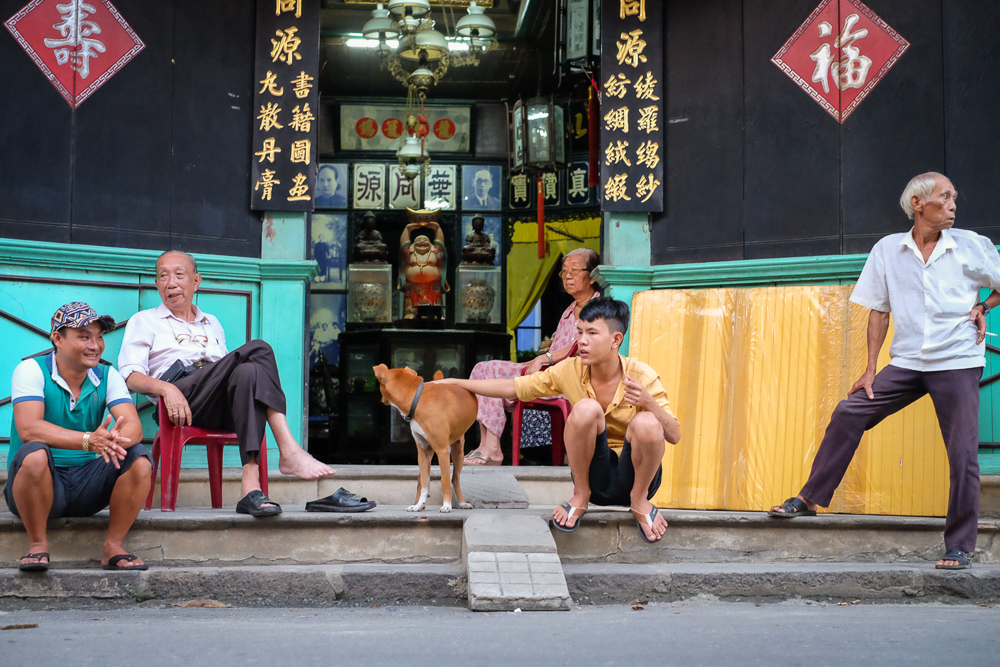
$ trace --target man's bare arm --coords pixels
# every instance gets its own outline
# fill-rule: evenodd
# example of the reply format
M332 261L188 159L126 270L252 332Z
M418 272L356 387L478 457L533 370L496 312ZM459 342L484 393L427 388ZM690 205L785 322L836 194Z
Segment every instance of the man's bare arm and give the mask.
M868 363L865 372L854 384L848 393L849 395L863 388L870 399L874 397L872 386L876 373L877 360L887 334L889 322L890 313L875 310L871 310L869 315L867 335Z
M505 399L516 399L517 396L513 379L471 380L452 378L434 381L434 383L447 384L455 385L481 396Z

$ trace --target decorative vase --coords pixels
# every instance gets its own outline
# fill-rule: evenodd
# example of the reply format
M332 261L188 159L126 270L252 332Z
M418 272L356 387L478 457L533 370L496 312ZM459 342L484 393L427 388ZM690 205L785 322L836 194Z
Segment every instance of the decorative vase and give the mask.
M386 303L385 286L379 283L361 282L352 286L352 297L354 305L354 310L363 322L374 322L383 311Z
M462 303L468 322L489 322L496 295L494 288L483 279L473 279L464 285L461 291Z

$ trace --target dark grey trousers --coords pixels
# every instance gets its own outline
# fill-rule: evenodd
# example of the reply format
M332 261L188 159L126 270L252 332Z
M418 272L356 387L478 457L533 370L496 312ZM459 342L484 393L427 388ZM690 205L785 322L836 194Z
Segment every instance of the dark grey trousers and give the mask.
M876 375L873 385L874 399L870 399L862 388L837 405L816 456L807 482L800 492L801 496L823 507L829 506L834 492L841 482L865 431L927 394L931 396L946 446L950 469L950 492L944 538L946 548L973 553L976 545L980 491L978 456L979 383L984 369L975 368L930 372L913 371L889 365Z
M192 412L192 425L207 429L232 431L237 434L243 466L256 459L267 425L267 409L271 408L283 415L286 411L286 399L281 387L273 350L265 341L253 340L234 350L221 359L177 380L175 384L188 401Z

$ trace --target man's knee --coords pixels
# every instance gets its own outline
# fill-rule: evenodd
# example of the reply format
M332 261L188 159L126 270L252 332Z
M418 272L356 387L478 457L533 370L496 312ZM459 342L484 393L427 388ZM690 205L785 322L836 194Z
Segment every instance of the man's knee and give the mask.
M133 477L142 477L147 478L151 476L152 469L152 465L149 459L144 456L140 456L133 461L125 474L130 475Z
M568 417L567 423L577 425L588 425L596 423L603 423L605 414L603 409L596 400L587 398L580 401L574 405Z
M230 381L238 385L245 383L253 383L256 381L257 373L257 368L251 363L241 363L234 368L230 376Z
M241 350L248 354L256 352L257 353L273 356L273 348L266 341L258 339L254 339L241 346Z
M49 465L48 454L45 449L39 449L25 456L22 461L17 473L18 477L23 475L28 478L36 482L40 480L51 479L51 471Z
M627 439L635 446L658 445L662 445L664 438L663 428L652 413L643 411L636 414L632 419L629 424L626 435Z

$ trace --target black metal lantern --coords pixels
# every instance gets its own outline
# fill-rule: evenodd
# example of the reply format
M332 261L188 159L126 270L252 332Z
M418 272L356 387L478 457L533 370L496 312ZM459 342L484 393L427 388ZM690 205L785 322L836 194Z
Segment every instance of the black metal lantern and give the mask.
M511 116L512 139L510 165L512 173L553 171L566 166L565 109L550 97L535 97L527 102L519 100L514 105Z

